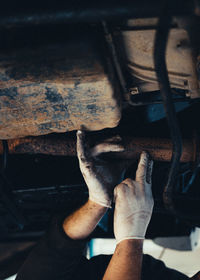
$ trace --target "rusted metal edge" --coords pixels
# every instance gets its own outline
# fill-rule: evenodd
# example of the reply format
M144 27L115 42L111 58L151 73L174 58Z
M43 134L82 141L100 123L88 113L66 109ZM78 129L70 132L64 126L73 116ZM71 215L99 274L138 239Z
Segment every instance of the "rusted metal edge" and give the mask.
M29 137L17 139L12 139L8 140L8 144L9 154L31 154L29 155L41 154L55 156L69 156L73 157L76 156L76 137L58 136L54 137L47 135L48 136L33 137ZM124 152L117 153L113 153L112 156L116 158L134 159L138 159L140 155L143 150L147 151L155 161L170 162L173 148L172 143L170 139L158 138L140 138L128 136L121 137L125 148ZM180 162L194 162L195 158L199 156L195 154L200 150L196 148L200 143L195 142L193 139L184 139L183 142L183 150ZM0 143L0 154L3 154L3 145L4 144Z

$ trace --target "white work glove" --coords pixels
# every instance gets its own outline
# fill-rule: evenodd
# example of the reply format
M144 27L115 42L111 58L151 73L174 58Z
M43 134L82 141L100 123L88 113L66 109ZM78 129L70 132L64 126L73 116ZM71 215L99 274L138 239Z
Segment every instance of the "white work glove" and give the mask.
M113 193L114 187L122 181L125 169L125 162L122 160L112 160L114 161L103 160L102 157L100 159L100 155L104 153L115 152L119 152L124 151L123 147L120 143L106 142L102 143L92 148L89 147L85 136L85 132L81 131L77 131L77 153L81 172L88 187L89 193L89 199L103 206L107 207L111 207L113 197Z
M151 178L153 165L153 161L149 159L147 152L142 152L136 173L136 177L135 181L131 179L126 179L114 189L115 204L114 219L114 232L117 243L121 242L122 240L129 239L144 239L146 233L147 227L150 221L154 204L151 187Z

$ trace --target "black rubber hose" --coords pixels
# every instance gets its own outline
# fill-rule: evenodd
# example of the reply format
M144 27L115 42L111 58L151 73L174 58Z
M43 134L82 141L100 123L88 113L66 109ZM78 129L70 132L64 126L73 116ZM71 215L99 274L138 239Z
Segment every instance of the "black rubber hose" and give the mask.
M167 209L171 211L174 215L176 211L173 202L173 191L175 183L179 168L179 164L182 152L182 140L180 131L173 102L172 93L170 86L167 69L166 62L166 50L168 38L172 17L168 11L171 11L170 6L172 1L166 1L165 6L159 20L155 39L154 58L155 68L159 85L164 108L166 115L166 117L170 131L171 137L173 144L173 149L170 168L167 183L164 189L163 196L164 203Z
M173 196L175 199L174 193L174 189L177 177L179 170L179 165L182 152L182 141L181 134L176 115L175 109L173 103L172 92L170 86L167 68L166 63L166 51L169 33L171 25L172 19L172 15L171 13L174 2L171 0L164 0L163 11L159 19L155 40L154 55L154 60L155 68L160 89L160 91L167 120L170 131L173 147L170 170L169 169L168 179L164 189L163 195L163 199L166 209L170 211L174 215L178 218L186 220L195 222L200 221L200 215L195 213L192 216L177 209L174 203Z

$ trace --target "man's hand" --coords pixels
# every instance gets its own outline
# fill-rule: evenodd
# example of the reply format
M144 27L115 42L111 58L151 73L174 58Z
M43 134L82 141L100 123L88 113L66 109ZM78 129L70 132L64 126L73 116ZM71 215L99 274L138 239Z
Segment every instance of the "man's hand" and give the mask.
M114 231L117 243L127 239L144 239L146 233L147 227L151 218L154 203L153 200L151 186L151 177L152 173L153 161L149 159L148 153L143 152L141 155L136 175L135 181L128 179L125 180L115 188L114 192L115 200L114 227Z
M112 200L114 187L122 181L125 169L125 165L123 161L117 161L117 160L110 162L100 159L100 155L104 153L115 152L120 152L125 149L119 143L115 143L109 142L100 144L92 148L89 147L87 142L85 138L85 133L82 131L77 131L77 153L79 161L80 169L87 185L89 190L89 199L103 206L107 207L111 207Z
M136 180L126 179L114 189L115 201L114 224L114 233L116 238L117 244L115 251L104 275L103 280L137 280L141 279L142 257L142 252L143 240L145 236L146 230L150 220L153 208L153 199L151 189L151 178L153 162L149 158L149 157L144 151L141 156L136 175Z

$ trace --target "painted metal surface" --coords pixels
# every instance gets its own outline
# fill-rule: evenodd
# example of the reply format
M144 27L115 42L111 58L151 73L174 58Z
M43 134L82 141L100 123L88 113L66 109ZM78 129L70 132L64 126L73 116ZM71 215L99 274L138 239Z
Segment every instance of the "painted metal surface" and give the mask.
M126 54L127 66L128 71L133 77L139 80L133 85L138 87L139 92L153 91L158 89L158 84L153 59L154 41L157 21L156 17L151 19L145 19L129 20L120 34L121 39L123 43L123 47ZM186 90L191 98L198 98L200 95L200 86L197 78L196 63L196 58L194 57L193 48L188 34L186 30L181 28L177 28L173 27L170 31L167 47L166 58L167 67L171 86L172 87Z

